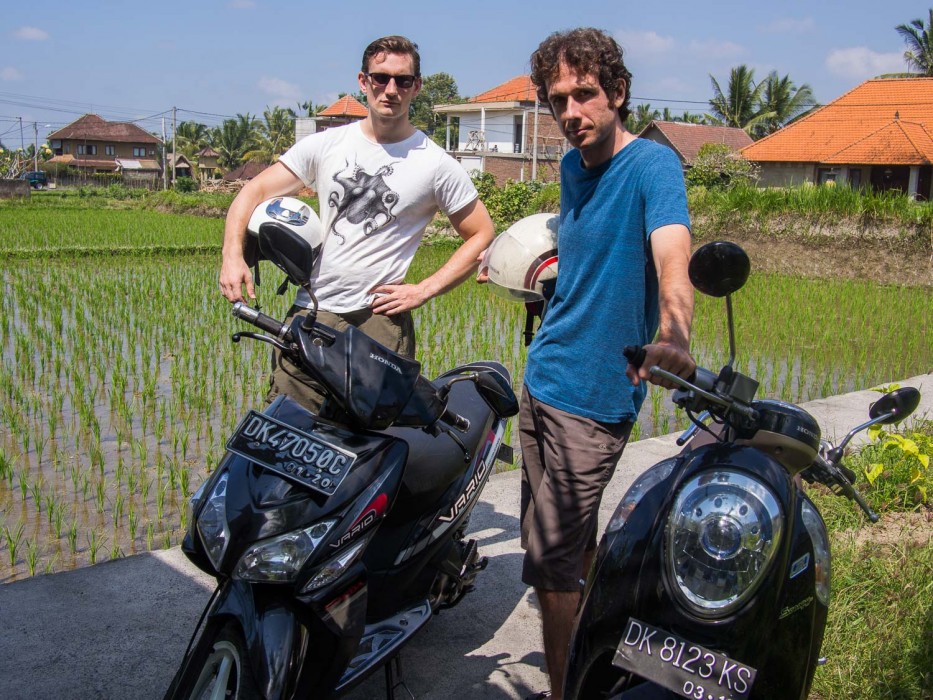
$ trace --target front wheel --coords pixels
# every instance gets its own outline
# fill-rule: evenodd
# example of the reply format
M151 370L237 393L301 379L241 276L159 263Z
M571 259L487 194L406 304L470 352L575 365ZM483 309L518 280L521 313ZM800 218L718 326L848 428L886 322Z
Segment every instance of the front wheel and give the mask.
M213 640L202 640L199 646L203 651L197 656L187 674L189 682L183 684L181 697L192 700L261 700L261 695L257 688L251 672L244 637L236 624L229 623L220 630Z

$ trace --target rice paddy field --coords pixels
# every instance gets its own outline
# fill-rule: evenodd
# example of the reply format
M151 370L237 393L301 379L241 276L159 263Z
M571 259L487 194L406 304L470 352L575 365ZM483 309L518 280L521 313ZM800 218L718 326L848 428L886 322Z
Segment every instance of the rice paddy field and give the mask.
M229 335L243 328L217 290L221 220L146 211L15 206L0 205L0 250L4 258L0 320L0 583L179 544L186 524L185 501L220 460L227 437L245 411L261 404L268 382L269 347L249 341L233 344ZM812 280L755 274L735 299L738 368L761 380L759 395L801 401L867 387L929 371L933 365L933 345L929 342L933 293L930 288L884 287L866 282ZM462 362L483 358L497 359L509 367L519 388L527 356L521 337L524 308L495 296L471 281L417 311L418 357L429 377ZM698 298L693 350L702 365L718 369L729 353L723 300ZM672 411L666 392L653 386L634 435L642 438L679 429L687 422ZM281 318L291 301L274 293L282 276L265 262L259 297L264 310ZM437 268L454 249L447 243L422 247L409 276L416 280Z

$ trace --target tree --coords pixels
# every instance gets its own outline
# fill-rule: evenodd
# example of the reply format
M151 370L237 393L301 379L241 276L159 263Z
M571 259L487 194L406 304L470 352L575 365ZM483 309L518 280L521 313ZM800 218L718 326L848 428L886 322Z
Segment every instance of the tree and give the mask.
M201 123L186 120L179 123L175 131L176 143L176 148L177 152L184 154L189 161L193 162L195 154L209 144L209 138L210 132L207 126Z
M650 104L640 104L636 106L634 111L630 113L626 121L626 129L633 134L637 134L650 124L652 120L660 119L662 113L658 110L652 109Z
M731 189L741 184L754 185L758 179L758 170L757 166L735 152L727 145L718 143L707 143L700 147L696 158L687 172L685 178L688 185L693 186L703 186L709 189Z
M928 21L925 26L922 19L915 19L908 24L898 25L895 29L905 42L907 49L904 53L904 58L909 68L915 68L924 76L933 76L933 8L930 8Z
M271 109L267 108L264 112L262 122L257 122L252 134L250 150L244 153L243 159L263 163L270 164L275 162L281 154L295 142L295 113L290 109L277 106Z
M327 105L321 104L314 104L310 98L308 101L296 103L299 111L294 116L304 116L311 117L315 116L322 111L327 108Z
M455 79L447 73L441 72L422 77L422 90L413 100L411 106L411 120L414 126L428 134L437 144L444 145L446 140L446 116L434 112L433 108L439 104L448 104L462 102Z
M797 87L787 74L782 79L776 71L772 71L763 82L763 89L760 94L759 105L759 113L766 115L756 126L754 136L759 138L772 133L811 110L814 106L813 90L805 83Z
M210 133L210 144L219 154L219 166L229 170L237 167L243 163L245 154L252 146L254 139L254 128L258 125L258 121L248 113L246 115L238 114L236 118L227 119L219 127L215 127Z
M710 74L714 95L710 102L711 114L709 118L712 123L740 128L751 134L760 123L772 117L771 113L762 111L761 96L765 86L765 82L756 85L754 81L754 71L743 64L731 69L727 92L723 91L718 81Z

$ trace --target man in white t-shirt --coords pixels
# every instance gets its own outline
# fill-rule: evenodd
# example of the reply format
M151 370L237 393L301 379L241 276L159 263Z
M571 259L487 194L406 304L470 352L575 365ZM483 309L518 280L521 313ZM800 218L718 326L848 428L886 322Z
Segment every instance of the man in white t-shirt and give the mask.
M414 357L415 341L411 310L458 285L474 272L479 255L493 241L494 226L466 171L423 133L415 129L408 118L411 101L421 89L420 60L416 45L402 36L388 36L373 42L365 49L358 83L366 96L369 114L365 120L311 135L296 143L280 160L244 186L231 205L226 218L219 289L230 302L243 301L243 285L249 298L255 298L252 276L243 256L248 218L257 205L270 197L295 194L305 185L318 191L325 241L312 281L319 304L319 321L341 330L352 324L392 350ZM404 283L405 276L425 229L437 211L443 211L464 242L442 267L418 284ZM320 407L321 397L307 377L276 351L269 399L284 392L315 411ZM289 316L311 307L310 297L302 289Z

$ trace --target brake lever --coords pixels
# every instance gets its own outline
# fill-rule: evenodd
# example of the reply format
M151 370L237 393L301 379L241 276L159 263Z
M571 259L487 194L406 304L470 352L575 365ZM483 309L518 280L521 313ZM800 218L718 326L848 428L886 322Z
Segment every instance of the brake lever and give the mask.
M256 340L270 344L277 348L281 351L289 355L293 354L293 349L280 341L269 336L252 332L245 331L234 333L231 337L232 342L239 343L242 338L247 338Z

